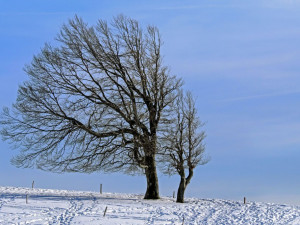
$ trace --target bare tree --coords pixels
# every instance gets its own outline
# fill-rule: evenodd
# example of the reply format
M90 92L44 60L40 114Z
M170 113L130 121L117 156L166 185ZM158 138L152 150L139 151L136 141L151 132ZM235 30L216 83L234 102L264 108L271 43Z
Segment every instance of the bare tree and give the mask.
M2 129L1 133L4 140L9 140L21 153L11 161L18 167L32 167L36 165L39 169L57 172L79 172L90 173L96 171L121 171L134 174L140 172L145 174L147 181L146 199L159 199L159 192L155 158L158 150L157 145L157 138L158 126L167 121L167 114L169 106L176 96L172 93L182 84L181 80L169 74L168 68L162 65L161 47L162 43L158 28L149 25L144 31L137 21L123 16L118 16L109 23L100 19L96 26L90 26L77 16L63 26L57 38L57 44L53 45L47 44L38 55L34 56L32 63L24 68L30 79L19 86L17 99L11 110L4 108L1 118Z
M188 92L184 95L181 89L179 91L178 97L174 103L174 116L172 125L170 124L164 132L164 135L162 139L164 144L164 152L160 160L162 160L162 169L164 173L171 175L176 173L180 175L180 182L177 193L177 202L184 203L184 194L187 186L193 177L195 166L206 164L209 160L204 158L205 146L203 143L205 136L205 132L199 130L203 125L197 115L197 111L195 107L195 102L190 92Z

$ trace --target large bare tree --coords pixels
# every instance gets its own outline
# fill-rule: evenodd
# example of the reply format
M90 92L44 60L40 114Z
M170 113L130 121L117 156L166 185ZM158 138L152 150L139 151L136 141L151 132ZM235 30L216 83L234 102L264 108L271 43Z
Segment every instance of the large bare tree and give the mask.
M184 202L184 194L187 186L190 182L193 176L195 168L199 165L203 165L208 162L208 158L204 157L205 147L203 141L206 135L204 131L200 131L203 124L198 117L194 99L191 93L186 91L185 95L182 90L178 90L178 96L174 102L173 122L164 131L164 135L162 138L164 145L164 151L160 158L163 172L170 175L175 174L179 174L180 178L180 182L177 193L177 202L182 203Z
M11 110L4 109L1 118L2 129L1 133L3 138L10 141L20 152L12 161L17 167L31 167L36 165L39 169L61 172L81 172L88 173L96 171L122 171L128 173L135 173L140 172L145 174L147 181L146 199L159 199L159 192L155 157L157 153L158 128L164 123L168 123L167 114L169 106L177 96L172 93L181 85L181 80L169 74L168 68L162 65L161 47L162 43L158 29L152 25L143 29L137 21L121 15L113 19L111 23L101 20L94 26L90 26L77 16L62 27L54 45L46 44L39 54L34 57L32 63L24 68L30 78L19 87L17 99Z

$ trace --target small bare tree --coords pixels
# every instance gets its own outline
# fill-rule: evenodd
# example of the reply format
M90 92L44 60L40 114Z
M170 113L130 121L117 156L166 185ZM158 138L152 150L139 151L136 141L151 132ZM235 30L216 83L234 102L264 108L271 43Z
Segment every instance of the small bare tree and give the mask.
M168 109L176 96L172 93L181 85L181 80L169 75L168 68L162 65L161 47L162 43L158 28L149 25L144 31L137 21L123 16L116 17L110 24L100 19L96 26L89 26L76 16L72 21L63 26L57 38L56 48L47 43L39 55L34 56L32 64L24 68L30 79L19 86L17 99L11 110L7 108L3 110L1 119L2 129L1 133L4 140L9 140L22 152L11 161L18 167L31 167L35 165L40 169L58 172L80 172L89 173L101 170L110 172L115 171L122 171L128 173L133 173L141 172L145 174L147 181L146 199L159 199L159 192L155 157L158 151L157 144L158 126L168 121L167 116Z
M174 116L173 121L164 132L163 140L164 146L164 152L160 159L162 162L162 169L164 173L171 175L176 173L180 175L180 182L177 194L177 202L184 203L184 194L187 186L190 182L193 176L195 167L199 165L205 165L209 160L204 158L205 147L203 143L205 136L205 132L199 130L203 125L197 115L197 111L195 107L195 102L190 92L188 92L184 95L180 89L178 97L174 103Z

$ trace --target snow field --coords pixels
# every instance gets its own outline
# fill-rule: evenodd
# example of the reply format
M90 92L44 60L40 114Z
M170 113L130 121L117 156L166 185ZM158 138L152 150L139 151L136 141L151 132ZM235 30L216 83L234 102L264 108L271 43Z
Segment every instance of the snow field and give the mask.
M236 202L227 200L211 199L201 199L189 198L186 203L182 204L175 203L173 198L165 197L159 200L144 200L142 195L105 193L101 194L94 192L69 191L61 190L39 189L20 188L10 187L0 187L0 224L83 224L87 225L92 224L182 224L218 225L229 224L257 224L280 224L284 225L289 224L300 224L300 207L296 206L262 203L250 202L245 205L241 202ZM26 195L29 195L28 204L26 204ZM104 211L107 206L106 216L103 217Z

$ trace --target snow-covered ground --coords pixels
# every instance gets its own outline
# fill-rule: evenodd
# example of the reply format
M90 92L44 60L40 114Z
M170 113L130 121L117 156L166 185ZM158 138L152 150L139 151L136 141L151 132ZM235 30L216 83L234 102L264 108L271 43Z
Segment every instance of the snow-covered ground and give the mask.
M284 225L291 224L300 224L300 206L295 206L250 202L245 205L241 202L213 199L198 199L188 198L186 203L182 204L175 203L173 198L165 197L159 200L143 200L143 195L102 193L86 192L43 189L15 188L14 187L0 187L0 224L82 224L86 225L93 224L187 224L207 224L211 225L215 224L219 225L228 224L280 224ZM26 195L28 195L28 202L26 205ZM104 212L107 206L107 210L104 218Z

